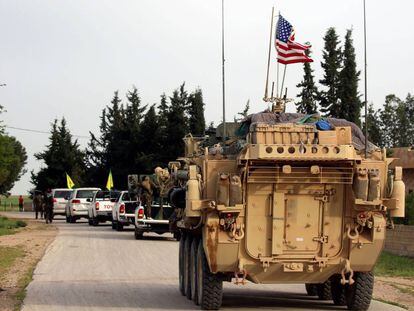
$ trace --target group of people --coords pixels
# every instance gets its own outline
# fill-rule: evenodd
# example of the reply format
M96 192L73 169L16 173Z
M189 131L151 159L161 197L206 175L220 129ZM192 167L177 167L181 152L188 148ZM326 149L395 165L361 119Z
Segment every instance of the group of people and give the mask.
M38 219L39 217L39 213L41 219L45 219L46 223L52 223L53 219L53 199L51 190L46 191L42 193L43 192L36 192L33 197L33 205L35 214L35 218Z

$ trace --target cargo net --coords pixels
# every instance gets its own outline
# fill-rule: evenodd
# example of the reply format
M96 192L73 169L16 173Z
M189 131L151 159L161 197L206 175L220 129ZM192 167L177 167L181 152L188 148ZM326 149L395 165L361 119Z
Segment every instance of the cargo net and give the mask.
M322 119L318 114L308 116L304 114L296 113L280 113L266 112L267 111L250 115L243 121L237 133L238 136L245 136L249 131L253 133L257 125L262 124L274 125L288 123L293 123L307 125L312 125L316 128L316 122ZM352 143L355 149L359 151L365 150L365 137L361 129L354 123L344 119L330 118L323 118L324 121L328 122L333 128L338 127L351 127L352 137ZM368 142L368 153L380 148L370 142ZM303 122L304 118L308 121Z

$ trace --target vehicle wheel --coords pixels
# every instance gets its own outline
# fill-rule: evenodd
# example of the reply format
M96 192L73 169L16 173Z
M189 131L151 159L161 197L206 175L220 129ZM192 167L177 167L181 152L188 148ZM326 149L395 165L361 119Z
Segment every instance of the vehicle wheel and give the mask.
M70 216L70 223L76 223L76 218L72 216Z
M218 275L211 273L208 264L204 251L202 242L200 242L198 247L197 256L197 265L198 297L198 301L200 305L202 310L218 310L221 306L222 302L223 290L223 282Z
M349 310L354 310L363 311L368 310L372 297L374 282L374 276L372 272L357 272L354 276L355 284L348 286L346 293L347 299L347 306Z
M328 280L326 282L319 284L317 284L317 294L320 300L330 300L332 299L331 290L331 282L332 281Z
M90 226L92 226L92 221L90 217L88 220L89 227Z
M190 271L191 264L190 259L191 261L191 246L193 239L192 235L188 235L184 245L184 284L185 292L187 299L191 300L191 282L190 277L191 269Z
M174 239L176 239L176 241L180 241L181 239L181 232L179 231L175 231L173 235Z
M112 229L115 230L116 228L116 224L114 220L112 220Z
M122 224L118 222L116 222L116 230L119 231L123 231L123 224Z
M190 261L190 279L191 299L193 300L194 304L199 305L198 299L197 278L197 253L198 249L199 239L198 237L194 237L192 243L191 242Z
M318 295L317 288L317 284L306 283L305 285L306 291L309 296L316 296Z
M184 248L186 236L185 234L182 234L181 237L179 244L179 290L182 295L185 296L184 277Z
M346 285L342 285L341 282L341 276L339 275L334 275L331 279L331 294L334 304L338 306L345 306L347 305L346 294Z
M95 218L92 218L92 225L94 226L98 226L99 222L97 218L93 217Z
M137 228L135 228L135 233L134 233L136 241L137 240L143 239L143 231L142 231Z

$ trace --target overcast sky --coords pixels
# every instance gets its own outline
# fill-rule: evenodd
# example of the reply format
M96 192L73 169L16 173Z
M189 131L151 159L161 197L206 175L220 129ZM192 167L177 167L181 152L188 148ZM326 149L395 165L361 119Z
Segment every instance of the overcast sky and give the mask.
M7 83L7 87L0 87L0 102L8 111L1 116L6 125L48 131L52 120L64 116L73 134L88 136L89 131L97 132L100 112L110 100L116 89L122 95L134 85L139 89L143 102L151 104L158 101L162 92L169 94L185 80L188 90L201 87L204 93L206 105L206 120L218 123L221 118L221 0L70 0L64 1L48 0L0 0L0 84ZM235 114L242 110L247 100L251 100L251 113L267 108L263 101L271 9L274 5L295 27L297 41L312 43L316 79L320 79L322 74L320 66L323 35L328 27L335 26L343 41L346 29L353 28L359 69L363 69L363 21L362 0L284 0L280 1L262 0L226 0L226 47L227 119L232 119ZM367 0L368 19L369 99L379 108L387 94L392 93L402 97L413 91L414 72L411 57L414 45L413 37L414 21L413 16L414 2L406 0ZM41 164L34 161L33 154L42 150L48 142L48 135L31 133L8 129L9 134L16 136L25 146L29 156L27 170L38 170ZM288 66L286 82L290 97L295 97L297 92L295 86L302 79L303 69L301 64ZM12 193L25 193L31 186L28 172L15 186ZM276 76L276 69L272 66L272 81ZM80 139L84 147L88 139ZM288 110L294 111L293 103Z

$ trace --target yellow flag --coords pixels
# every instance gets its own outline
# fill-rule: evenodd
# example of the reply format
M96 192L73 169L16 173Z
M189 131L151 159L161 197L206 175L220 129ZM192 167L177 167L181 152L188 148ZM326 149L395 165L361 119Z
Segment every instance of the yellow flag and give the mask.
M66 172L67 186L69 189L72 189L75 184L74 183L68 174Z
M110 170L106 186L107 189L110 190L114 187L112 174L111 171L112 170Z

